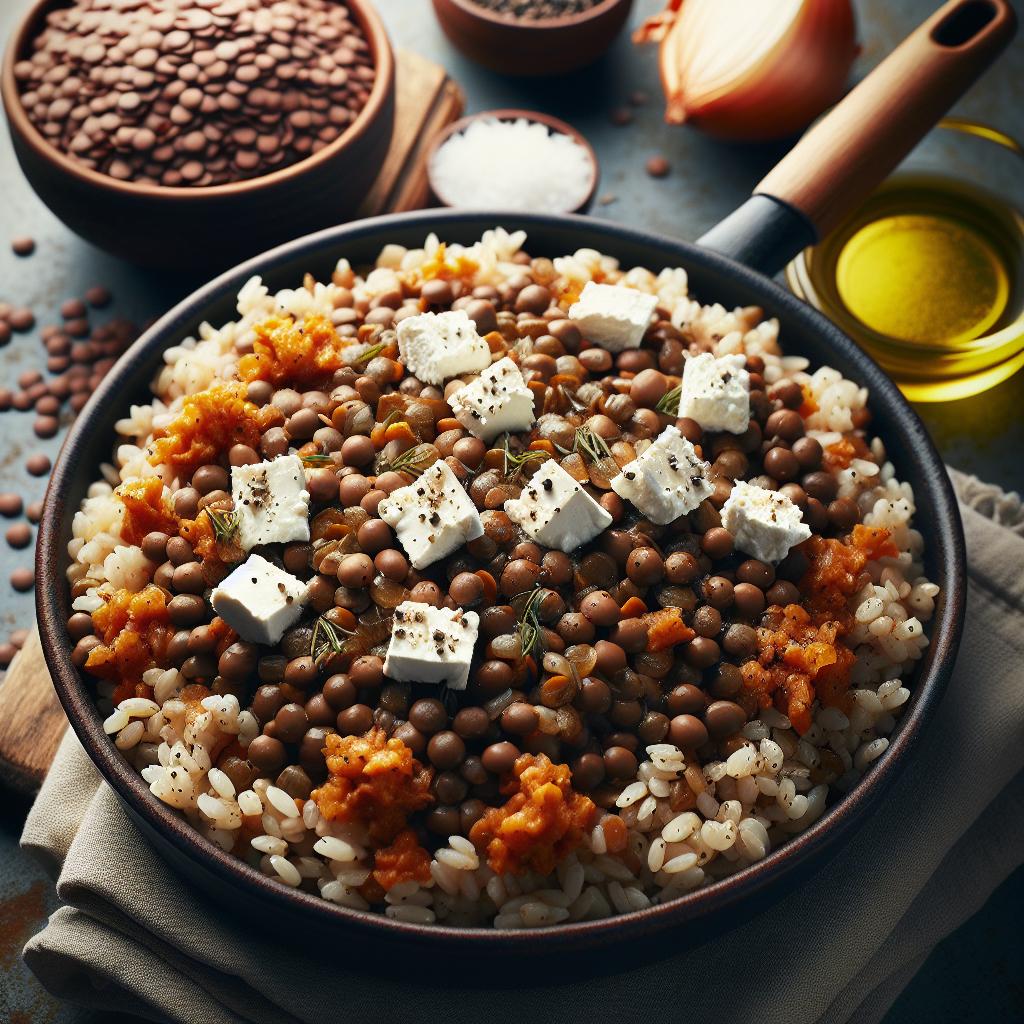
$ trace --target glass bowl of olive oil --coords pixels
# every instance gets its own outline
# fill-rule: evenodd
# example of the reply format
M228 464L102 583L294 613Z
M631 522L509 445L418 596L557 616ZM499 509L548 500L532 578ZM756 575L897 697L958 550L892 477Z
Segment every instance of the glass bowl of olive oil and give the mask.
M790 289L823 312L872 355L912 401L948 401L975 395L1005 380L1024 366L1024 150L1014 139L988 126L953 118L944 120L910 155L900 168L832 233L792 261L785 272Z

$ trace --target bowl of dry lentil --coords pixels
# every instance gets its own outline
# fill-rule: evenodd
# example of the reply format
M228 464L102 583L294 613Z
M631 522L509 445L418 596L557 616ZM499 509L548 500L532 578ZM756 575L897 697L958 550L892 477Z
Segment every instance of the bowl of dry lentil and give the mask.
M766 277L708 249L582 218L522 214L496 228L491 214L431 211L361 222L294 241L222 275L162 318L119 362L76 422L54 470L37 550L37 605L49 667L72 726L139 826L192 881L238 909L332 935L346 933L446 952L539 955L648 936L673 925L721 922L804 878L867 814L907 759L952 670L963 614L963 539L947 475L920 421L881 370L831 324ZM705 395L690 367L713 372L730 403ZM590 304L625 301L634 313L604 316Z
M633 0L433 0L434 9L442 29L455 46L477 63L503 74L532 77L565 74L591 64L605 52L622 29L629 15Z
M29 10L7 47L2 70L2 96L17 157L33 189L58 217L86 239L137 264L175 269L219 269L291 237L351 218L369 189L391 139L394 109L394 62L383 24L369 0L291 0L267 8L254 0L212 4L189 0L153 0L127 8L102 0L78 0L71 4L43 0Z

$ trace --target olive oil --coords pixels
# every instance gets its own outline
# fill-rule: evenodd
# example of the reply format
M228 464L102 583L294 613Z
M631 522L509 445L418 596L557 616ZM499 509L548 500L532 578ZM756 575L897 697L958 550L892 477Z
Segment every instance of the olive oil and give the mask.
M789 279L796 292L814 303L876 358L912 400L933 401L965 397L995 385L1024 365L1024 217L994 196L966 183L936 175L904 174L894 176L816 247L803 254L802 266L790 266Z

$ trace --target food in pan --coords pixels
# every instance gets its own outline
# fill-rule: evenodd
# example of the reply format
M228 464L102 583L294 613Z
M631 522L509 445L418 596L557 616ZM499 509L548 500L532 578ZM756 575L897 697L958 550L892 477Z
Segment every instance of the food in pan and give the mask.
M872 426L866 389L781 348L777 323L760 309L704 305L689 294L684 269L627 269L589 248L555 259L529 256L525 233L494 229L473 245L386 246L374 267L359 272L342 258L329 279L273 294L255 277L238 294L238 318L169 349L148 401L120 421L112 458L75 517L70 545L74 660L93 681L106 732L160 800L179 810L205 837L284 884L402 921L519 928L616 915L671 899L751 865L810 825L880 757L910 692L904 682L923 650L938 588L924 577L911 487L899 481Z

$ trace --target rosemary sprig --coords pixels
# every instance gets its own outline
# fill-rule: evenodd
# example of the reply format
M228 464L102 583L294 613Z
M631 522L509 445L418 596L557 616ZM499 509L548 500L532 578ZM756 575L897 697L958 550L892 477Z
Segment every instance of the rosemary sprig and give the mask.
M549 455L542 450L528 449L518 453L510 452L508 435L505 434L503 444L503 475L510 479L514 479L521 471L524 466L531 462L544 459Z
M237 510L222 510L211 507L207 507L206 511L214 531L215 540L220 543L229 543L238 529L239 521Z
M429 467L424 463L432 454L427 445L421 444L414 446L383 465L379 469L379 475L389 471L408 473L416 477Z
M673 416L678 415L681 395L681 384L667 391L656 404L656 411L668 414Z
M576 430L573 450L577 453L587 455L595 463L601 459L611 457L611 452L605 440L588 427L578 427Z
M390 339L386 339L371 346L353 360L353 365L357 365L367 363L374 358L382 353L386 347L390 344Z
M521 654L524 659L534 651L542 646L542 631L537 612L539 606L547 592L544 588L537 587L525 599L519 619L519 633L521 644Z
M333 464L333 460L330 455L313 453L314 454L302 455L301 459L304 465L313 466L320 466Z
M344 652L345 638L355 635L350 632L339 627L324 616L319 616L314 624L311 641L310 656L318 663L325 657L331 654Z

